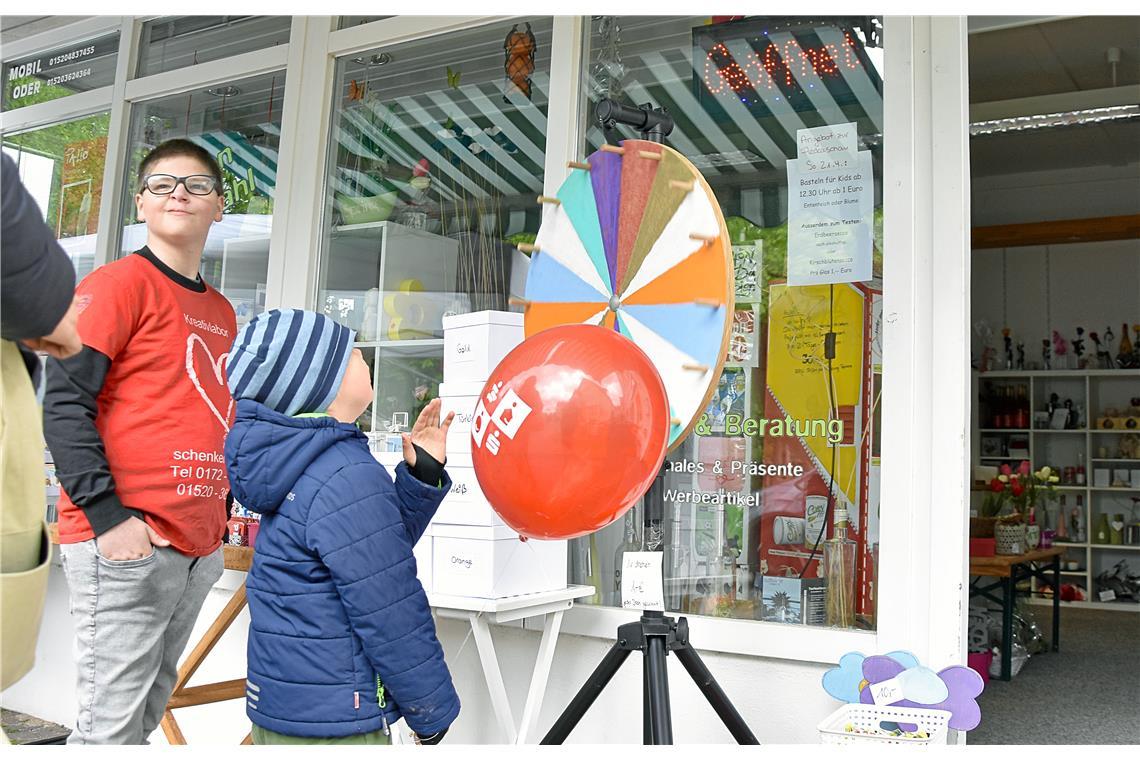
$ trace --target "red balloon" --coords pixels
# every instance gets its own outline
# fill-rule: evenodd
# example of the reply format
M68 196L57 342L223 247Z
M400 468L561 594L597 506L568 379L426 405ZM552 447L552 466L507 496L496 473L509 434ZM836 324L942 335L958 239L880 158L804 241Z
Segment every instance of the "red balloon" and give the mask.
M619 518L643 495L659 471L666 453L670 420L664 385L652 362L632 341L609 328L579 324L554 327L532 336L510 352L494 370L482 391L471 425L473 466L483 493L504 522L523 536L541 539L564 539L589 534Z

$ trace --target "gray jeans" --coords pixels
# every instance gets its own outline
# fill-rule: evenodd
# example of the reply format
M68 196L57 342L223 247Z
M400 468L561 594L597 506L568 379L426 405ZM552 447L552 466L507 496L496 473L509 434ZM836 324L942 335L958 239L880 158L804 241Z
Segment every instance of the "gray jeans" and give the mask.
M79 706L75 729L68 739L68 744L144 744L162 718L177 677L178 663L208 592L224 571L222 548L203 558L188 557L173 549L156 547L150 557L114 562L98 555L95 539L61 546L62 561L69 588L69 605L76 632L77 692Z

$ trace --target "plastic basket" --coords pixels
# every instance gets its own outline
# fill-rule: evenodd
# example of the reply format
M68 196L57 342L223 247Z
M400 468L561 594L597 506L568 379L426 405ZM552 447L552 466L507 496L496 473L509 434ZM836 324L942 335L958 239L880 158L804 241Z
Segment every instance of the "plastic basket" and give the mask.
M951 716L950 712L943 710L875 705L871 704L845 704L822 721L818 726L821 744L863 744L867 743L924 746L935 744L947 744L947 723ZM911 738L880 733L880 723L885 721L916 725L928 734L928 738ZM847 724L858 729L877 733L855 733L846 731Z

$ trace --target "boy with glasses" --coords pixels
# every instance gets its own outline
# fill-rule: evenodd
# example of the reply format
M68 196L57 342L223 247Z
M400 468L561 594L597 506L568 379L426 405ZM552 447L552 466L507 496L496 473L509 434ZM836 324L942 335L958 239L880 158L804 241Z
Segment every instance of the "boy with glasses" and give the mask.
M171 140L150 151L141 164L135 198L138 219L147 225L147 243L141 250L94 270L77 288L82 351L72 358L48 360L43 427L62 487L59 509L59 537L76 633L78 714L69 744L141 744L159 724L176 680L178 663L206 595L222 573L227 487L222 443L234 416L223 367L236 333L235 313L229 302L197 273L211 225L223 218L223 185L219 164L206 150L187 140Z

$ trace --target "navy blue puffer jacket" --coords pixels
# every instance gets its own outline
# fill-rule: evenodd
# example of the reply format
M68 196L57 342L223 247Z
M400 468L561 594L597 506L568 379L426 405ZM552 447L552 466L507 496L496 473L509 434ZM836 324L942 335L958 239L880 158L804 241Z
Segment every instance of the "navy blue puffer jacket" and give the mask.
M460 708L411 551L452 484L445 473L441 487L433 488L415 479L404 462L397 467L394 482L369 452L365 436L353 426L328 417L298 418L284 416L252 400L237 401L236 421L225 442L225 456L233 495L245 506L262 514L255 555L246 583L251 619L248 637L247 714L253 723L278 733L304 737L338 737L376 731L400 717L420 735L430 735L451 725Z

